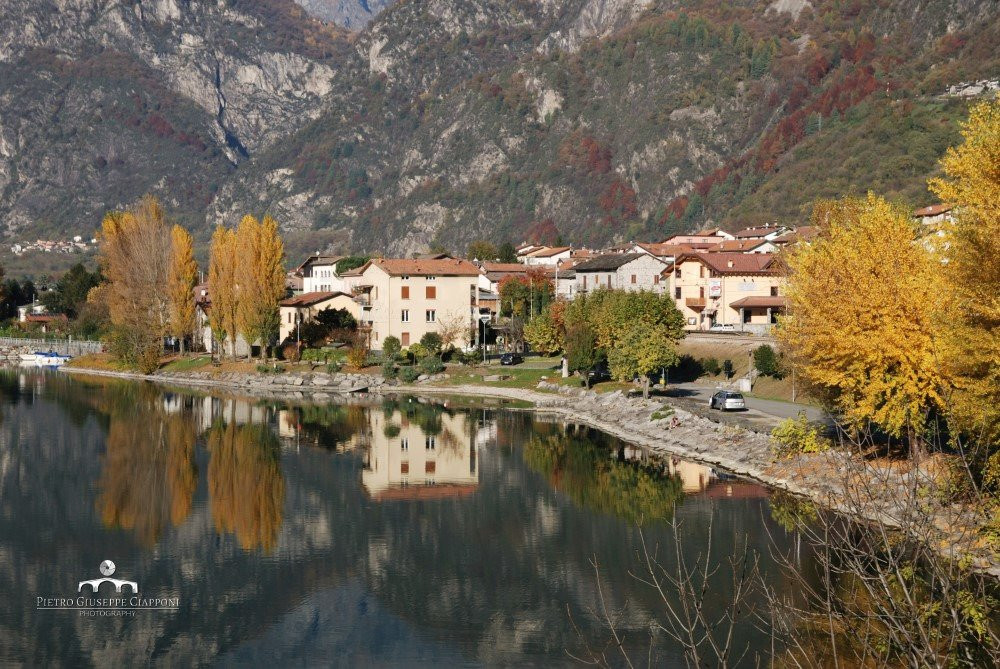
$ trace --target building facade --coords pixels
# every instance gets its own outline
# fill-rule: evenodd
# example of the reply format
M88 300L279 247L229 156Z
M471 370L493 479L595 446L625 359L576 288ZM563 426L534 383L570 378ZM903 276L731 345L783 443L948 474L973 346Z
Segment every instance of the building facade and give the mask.
M360 306L351 295L341 292L311 292L287 298L279 302L279 314L280 322L279 341L284 341L295 329L297 323L307 323L313 321L318 314L325 309L344 309L357 320L361 320Z
M575 295L583 294L600 289L635 291L648 290L661 293L664 287L662 275L668 264L656 257L647 253L623 253L602 255L579 263L573 269L575 276Z

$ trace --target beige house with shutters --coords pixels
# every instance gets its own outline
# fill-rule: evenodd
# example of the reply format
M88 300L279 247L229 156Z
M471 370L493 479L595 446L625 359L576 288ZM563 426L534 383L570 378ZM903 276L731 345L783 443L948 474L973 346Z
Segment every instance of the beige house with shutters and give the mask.
M664 273L669 290L684 317L687 330L708 330L715 326L725 326L729 329L760 334L769 332L780 314L784 312L788 302L782 293L786 278L775 255L737 252L714 253L693 253L680 256Z
M374 259L363 267L354 283L353 292L361 310L359 322L371 329L370 347L379 351L385 338L391 335L399 339L403 347L416 343L428 332L440 332L446 325L461 324L461 329L451 343L458 347L466 346L466 333L472 332L474 321L478 316L480 268L466 260L447 258L427 259Z

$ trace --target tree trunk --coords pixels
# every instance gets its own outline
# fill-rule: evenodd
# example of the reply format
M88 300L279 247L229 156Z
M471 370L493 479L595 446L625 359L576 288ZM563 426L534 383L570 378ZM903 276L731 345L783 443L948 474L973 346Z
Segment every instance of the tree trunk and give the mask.
M648 375L644 376L643 391L643 398L648 400L649 396L650 382Z
M179 337L180 343L180 353L182 356L186 353L185 344L185 338L186 337L183 336Z

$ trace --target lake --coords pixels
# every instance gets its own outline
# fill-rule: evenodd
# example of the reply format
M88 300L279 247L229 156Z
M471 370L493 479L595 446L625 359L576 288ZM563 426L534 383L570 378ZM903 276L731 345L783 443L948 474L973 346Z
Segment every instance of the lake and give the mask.
M584 427L502 407L401 397L289 402L164 389L148 383L74 378L60 372L1 371L0 488L3 604L0 608L0 661L37 665L366 665L389 666L573 665L585 646L603 647L610 639L600 611L613 611L628 650L644 665L650 649L656 664L674 666L683 661L675 641L654 626L664 610L653 589L636 580L643 544L674 550L669 518L680 520L683 554L693 561L711 538L713 555L725 559L746 544L762 553L765 577L780 591L784 577L767 558L772 547L788 548L793 540L771 517L768 490L701 465L673 459L653 468L641 451ZM770 637L748 621L737 629L737 642L765 655ZM723 568L713 579L707 606L720 607L729 595L730 575ZM136 583L138 598L113 583L80 584L105 577Z

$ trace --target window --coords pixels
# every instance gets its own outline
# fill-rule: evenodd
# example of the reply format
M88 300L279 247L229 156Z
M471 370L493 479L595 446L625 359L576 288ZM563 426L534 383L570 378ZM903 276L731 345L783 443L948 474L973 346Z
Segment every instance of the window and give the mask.
M409 275L401 275L401 279L405 281L405 280L409 280Z
M436 278L436 276L432 275L428 275L427 277L426 275L426 280L431 281L435 280Z
M587 288L587 276L585 275L583 277L582 288L585 292Z
M436 450L436 437L432 435L426 435L425 438L425 450Z
M410 462L406 461L400 463L400 473L403 474L408 474L409 472L409 463Z
M436 461L425 461L425 473L430 474L434 474L436 471Z
M700 286L699 289L699 297L703 299L704 299L705 295L705 290L704 286Z
M409 322L409 309L405 309L401 311L401 322L405 323Z
M659 274L655 274L653 278L653 283L654 285L658 285L660 281L660 276Z
M410 342L410 332L402 332L401 335L401 345L405 347L405 346L409 346Z
M678 278L682 278L682 272L680 267L675 268L675 277Z
M436 286L426 286L425 289L425 295L426 299L436 299Z
M675 299L680 300L682 295L682 290L680 286L676 286L678 287L675 287Z
M401 298L404 299L409 299L410 295L409 286L402 286L401 289Z
M704 266L700 265L699 266L699 278L704 278Z
M436 310L426 310L426 322L432 323L436 322Z
M631 277L631 284L636 284L637 282L637 276L634 274L632 274Z
M400 441L400 445L401 451L408 451L408 438L406 437L402 437Z
M778 286L771 286L770 289L770 296L775 297L779 296L779 290Z

